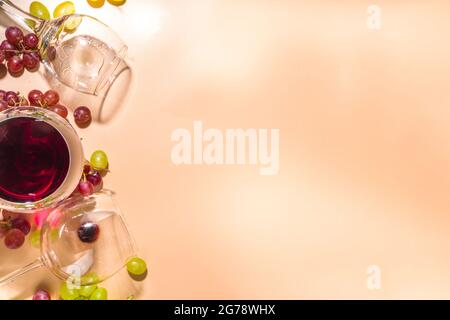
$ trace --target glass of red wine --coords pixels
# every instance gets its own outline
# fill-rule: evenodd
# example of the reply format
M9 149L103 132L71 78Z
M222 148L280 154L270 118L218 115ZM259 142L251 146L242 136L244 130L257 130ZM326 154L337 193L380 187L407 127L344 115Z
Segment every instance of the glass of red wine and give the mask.
M76 132L68 121L51 111L42 108L30 107L15 107L0 113L0 207L7 210L18 212L34 212L41 209L52 207L70 196L76 188L82 175L84 163L84 157L81 142Z

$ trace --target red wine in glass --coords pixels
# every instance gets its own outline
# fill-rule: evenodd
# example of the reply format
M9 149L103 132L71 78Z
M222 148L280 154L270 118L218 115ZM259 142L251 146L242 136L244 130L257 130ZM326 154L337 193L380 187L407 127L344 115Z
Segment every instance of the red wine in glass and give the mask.
M16 212L31 213L54 206L69 197L76 188L82 175L85 160L79 136L69 122L53 112L43 108L31 107L16 107L0 112L0 208Z
M34 118L26 117L16 117L0 122L0 198L13 203L22 203L37 202L50 196L62 185L68 173L70 161L69 148L64 138L59 131L48 123Z

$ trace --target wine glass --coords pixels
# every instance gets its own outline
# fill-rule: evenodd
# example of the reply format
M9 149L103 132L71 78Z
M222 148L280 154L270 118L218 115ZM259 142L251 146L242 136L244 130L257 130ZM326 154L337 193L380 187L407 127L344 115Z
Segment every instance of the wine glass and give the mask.
M0 279L0 287L13 281L18 277L34 269L45 266L60 280L67 281L74 285L94 285L106 280L113 276L125 266L128 260L136 255L135 243L129 231L122 214L114 199L114 195L112 191L105 190L88 197L77 196L66 200L49 214L41 231L41 256L32 263Z
M4 11L13 19L24 28L36 33L40 39L39 48L47 74L53 88L57 82L67 89L75 90L65 95L73 95L79 93L96 96L103 100L115 79L130 67L124 61L128 48L111 28L100 21L90 16L77 14L68 15L48 21L37 18L20 9L9 0L0 0L0 9Z
M37 210L54 206L71 195L76 188L82 175L84 164L84 156L81 142L76 132L68 121L54 112L42 108L32 107L13 107L0 113L0 208L16 212L31 213Z

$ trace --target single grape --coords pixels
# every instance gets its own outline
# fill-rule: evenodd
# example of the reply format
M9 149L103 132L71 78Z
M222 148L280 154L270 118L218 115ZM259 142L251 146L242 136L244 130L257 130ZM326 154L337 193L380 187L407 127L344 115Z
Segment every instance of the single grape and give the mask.
M40 230L35 230L34 233L33 231L29 237L29 240L32 247L37 248L41 247L40 246L40 242L41 234Z
M7 62L7 66L8 70L11 74L17 74L23 71L24 69L24 63L22 59L18 56L14 56L10 58L9 58Z
M79 296L79 290L74 288L69 288L69 286L65 282L61 285L60 290L60 297L64 300L76 300Z
M88 181L81 181L78 186L78 190L82 196L89 196L93 194L95 190L95 189L92 183Z
M80 296L87 298L90 298L92 294L96 291L97 287L97 285L90 285L86 286L82 286L79 291Z
M5 246L9 249L16 249L20 248L23 244L25 240L25 236L24 234L21 230L17 229L11 229L5 234L5 238L4 240Z
M32 56L37 60L40 62L42 60L41 57L40 53L37 51L31 51L33 52L28 52L28 54Z
M21 231L25 236L29 234L31 230L31 225L29 221L21 217L17 217L11 221L11 226L13 229L17 229Z
M30 6L29 10L32 15L38 18L45 20L50 20L51 16L50 17L50 13L46 6L40 2L36 1L35 1L31 3Z
M8 91L5 95L4 100L7 102L9 106L14 106L20 102L20 99L17 93L16 92Z
M74 14L76 10L75 5L73 2L69 1L65 1L57 6L54 10L53 15L54 18L58 18L67 15Z
M56 59L57 53L56 48L53 46L49 46L47 50L46 55L49 61L54 61Z
M33 296L32 300L51 300L51 296L50 295L47 291L43 290L38 290Z
M104 170L108 169L108 167L109 163L108 158L105 152L100 150L96 150L92 155L90 159L91 166L96 170Z
M25 35L23 39L23 43L26 49L31 50L36 49L39 43L39 39L36 34L32 33L28 33L30 34Z
M67 118L68 114L68 109L64 106L60 104L57 104L57 105L49 107L48 109L56 113L63 118Z
M83 286L89 286L98 284L100 281L98 275L92 272L85 275L80 279L82 287Z
M88 181L92 183L94 187L97 187L101 185L103 179L101 175L98 171L94 171L91 173L86 175L87 182Z
M33 106L41 106L43 103L43 94L41 91L37 90L32 90L28 95L28 99L32 107Z
M52 90L48 90L48 91L44 93L43 98L43 102L48 106L54 106L58 103L60 99L59 95L56 91Z
M126 2L126 0L108 0L109 3L115 6L121 6L125 4Z
M92 222L85 222L79 227L78 231L78 235L80 240L85 243L91 243L96 242L98 238L100 233L100 227L96 224Z
M97 288L92 294L90 297L90 300L107 300L108 298L108 294L106 289L104 288Z
M23 32L18 27L12 26L10 27L8 27L5 32L6 38L10 44L11 44L17 48L19 48L24 36Z
M105 4L105 0L87 0L88 4L94 8L100 8Z
M5 59L8 59L12 57L18 53L17 48L6 40L4 40L0 45L0 50L4 51Z
M131 274L136 276L140 276L145 274L147 271L147 267L146 263L143 259L136 257L135 257L128 260L127 265L127 271Z
M76 124L81 128L86 128L91 124L92 120L91 111L86 107L82 106L75 109L74 114L74 119Z
M40 60L36 58L36 56L30 53L27 53L23 54L23 63L26 69L30 71L35 70L36 70L40 63Z
M8 102L7 104L4 100L0 100L0 112L5 111L7 108L8 110Z

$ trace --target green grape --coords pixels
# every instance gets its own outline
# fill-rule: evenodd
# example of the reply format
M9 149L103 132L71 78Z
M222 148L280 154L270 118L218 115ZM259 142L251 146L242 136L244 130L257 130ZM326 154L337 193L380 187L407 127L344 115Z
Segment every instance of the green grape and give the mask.
M108 158L105 152L100 150L96 150L92 155L90 161L92 167L96 170L104 170L108 168L108 163L109 165Z
M107 300L108 298L108 294L106 289L104 288L97 288L92 294L90 297L90 300Z
M93 273L89 273L81 277L81 285L84 286L89 286L98 284L100 281L98 280L100 280L97 274Z
M30 4L30 8L29 8L31 15L44 20L50 20L51 16L49 11L45 5L38 1L34 1Z
M61 287L60 290L60 297L64 300L75 300L80 296L79 291L79 290L73 288L71 289L66 285L68 284L64 282Z
M90 285L86 286L82 286L79 291L80 296L87 298L90 298L92 294L96 291L97 287L96 285Z
M75 4L69 0L58 5L55 9L53 13L53 17L56 18L63 17L61 16L73 14L76 12Z
M53 14L54 18L58 18L67 15L71 15L76 13L76 9L74 3L70 1L66 1L58 5L55 9ZM82 21L81 17L72 17L68 19L67 20L64 25L66 31L73 31L80 25Z
M40 246L40 240L41 234L40 230L36 230L31 234L29 239L31 246L35 248L39 248Z
M146 263L143 259L136 257L131 259L127 262L127 269L129 273L133 275L138 276L144 275L147 271L147 267Z

